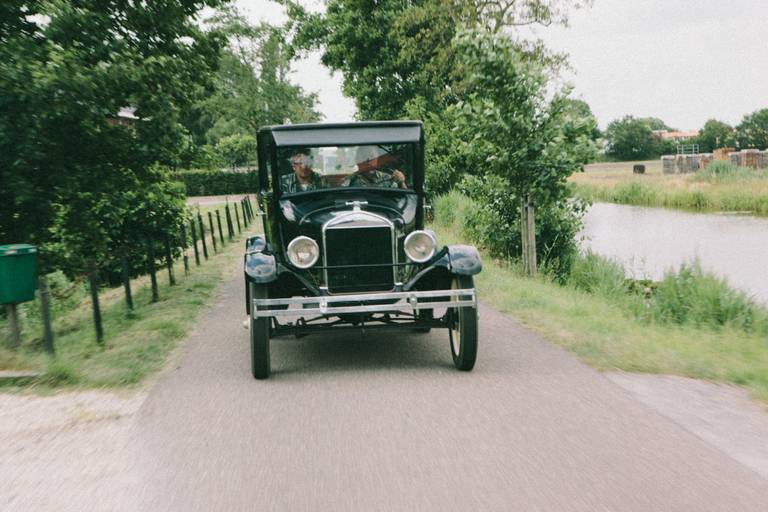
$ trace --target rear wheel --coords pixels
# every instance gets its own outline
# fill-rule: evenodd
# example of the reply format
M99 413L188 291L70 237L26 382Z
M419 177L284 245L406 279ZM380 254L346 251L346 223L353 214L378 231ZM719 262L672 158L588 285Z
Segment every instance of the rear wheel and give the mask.
M476 307L467 306L452 308L451 313L451 327L449 331L449 337L452 356L455 367L463 371L469 371L473 369L476 360L478 341L478 320ZM474 289L472 276L457 275L453 277L451 289ZM460 296L462 300L469 296Z
M270 351L270 317L255 317L251 313L250 320L250 334L251 364L252 374L255 379L264 379L268 378L271 372ZM249 285L251 299L263 299L268 297L267 286L263 284L251 283Z

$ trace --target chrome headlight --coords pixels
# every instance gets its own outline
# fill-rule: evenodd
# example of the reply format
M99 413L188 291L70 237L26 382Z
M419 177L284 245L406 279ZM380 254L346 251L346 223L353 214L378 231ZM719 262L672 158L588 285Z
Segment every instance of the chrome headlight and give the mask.
M302 269L306 269L314 265L317 261L319 257L319 245L312 239L305 236L300 236L295 238L288 244L287 251L287 255L291 263L296 267Z
M422 263L427 261L434 255L437 248L437 242L433 234L428 231L414 231L407 236L404 242L404 251L407 257L412 261L418 263Z

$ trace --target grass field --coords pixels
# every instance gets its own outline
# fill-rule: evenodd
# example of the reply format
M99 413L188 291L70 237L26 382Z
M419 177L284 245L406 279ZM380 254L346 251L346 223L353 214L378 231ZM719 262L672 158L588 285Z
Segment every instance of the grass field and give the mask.
M734 384L745 387L755 399L768 403L768 321L764 310L750 303L723 283L706 276L672 276L661 304L655 303L647 315L644 310L652 305L641 296L628 294L622 269L614 263L599 259L595 262L582 260L580 274L564 286L552 282L545 276L531 278L523 276L515 266L483 254L483 271L475 278L480 299L514 318L551 341L575 353L585 362L598 369L676 375ZM462 211L469 207L465 198L448 196L435 201L436 218L441 219L441 212L449 211L448 222L433 225L441 244L466 242L462 233ZM683 324L665 316L688 315ZM722 326L717 320L720 315L731 316ZM684 286L687 279L694 286Z
M721 211L750 213L756 215L768 215L768 171L739 168L721 164L696 173L664 175L660 160L639 162L616 162L591 164L586 167L585 172L574 174L569 180L578 195L588 200L632 205L664 207L698 211ZM631 172L635 163L646 164L646 175L636 175Z
M159 266L157 274L160 300L152 304L149 276L142 276L131 281L135 308L132 312L127 310L122 287L100 290L100 298L106 342L100 346L96 341L90 300L84 284L76 288L73 304L54 316L53 322L55 335L56 356L50 359L42 349L42 336L37 303L27 303L20 307L23 330L21 347L13 351L0 344L0 370L32 370L44 375L32 384L40 390L63 386L106 387L134 385L163 367L170 352L195 324L199 315L214 297L219 284L241 264L242 241L246 230L215 253L208 237L209 260L205 260L201 252L202 266L196 267L193 251L188 249L191 273L185 277L182 261L176 261L174 268L177 284L169 287L167 269ZM210 206L201 209L207 227L207 211L216 207ZM0 321L0 332L4 338L7 326L4 321ZM15 386L14 382L4 382L4 386ZM242 315L238 313L233 321L239 321ZM253 223L250 227L254 229L261 223ZM223 230L226 241L227 229L224 224Z

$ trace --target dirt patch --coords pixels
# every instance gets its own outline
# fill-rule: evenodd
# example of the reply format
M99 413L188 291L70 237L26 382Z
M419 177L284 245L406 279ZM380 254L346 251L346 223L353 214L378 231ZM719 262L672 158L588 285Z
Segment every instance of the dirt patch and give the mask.
M137 483L130 465L128 434L135 415L146 396L145 392L121 393L98 391L62 393L46 397L31 395L0 394L0 475L0 509L5 511L90 510L127 510L130 497Z
M639 400L705 441L714 446L764 477L768 479L768 411L759 404L751 400L745 391L735 386L712 383L694 379L664 375L633 374L618 372L606 373L608 378L628 391Z

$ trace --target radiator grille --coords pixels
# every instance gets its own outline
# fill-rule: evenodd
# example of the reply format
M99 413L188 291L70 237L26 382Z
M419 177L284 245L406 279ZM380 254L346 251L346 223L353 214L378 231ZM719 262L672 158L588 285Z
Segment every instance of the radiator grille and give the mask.
M393 289L392 232L389 226L377 226L367 227L327 229L325 235L327 266L344 268L328 268L327 273L329 293L341 293L388 290Z

